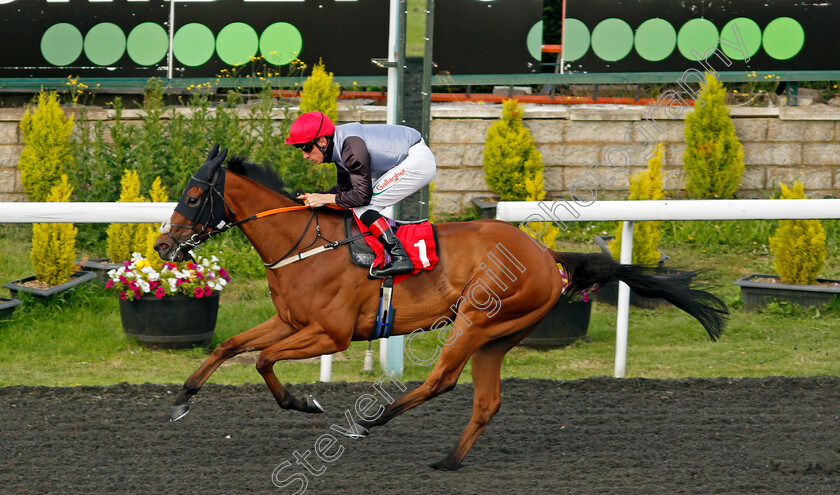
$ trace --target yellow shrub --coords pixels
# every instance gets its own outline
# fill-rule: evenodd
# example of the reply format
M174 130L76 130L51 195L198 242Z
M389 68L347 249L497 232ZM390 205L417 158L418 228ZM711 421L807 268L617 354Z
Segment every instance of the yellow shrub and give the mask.
M303 113L314 111L320 111L327 115L333 122L337 121L338 114L337 103L337 99L340 93L340 86L333 82L333 74L326 72L323 62L320 62L313 67L311 74L304 83L301 95L300 108L300 112Z
M21 153L18 164L21 175L21 182L27 195L31 201L44 201L63 173L71 173L74 167L74 156L71 149L70 137L73 127L73 117L67 118L60 107L56 93L40 91L37 106L34 110L28 107L20 123L20 127L23 134L24 148Z
M745 166L743 148L736 135L729 109L725 103L726 89L713 75L706 73L704 89L700 96L704 103L695 105L694 111L685 117L685 134L686 148L683 158L687 178L685 186L686 193L689 198L704 199L730 198L734 196L741 182Z
M553 221L546 221L544 222L531 222L527 224L529 233L539 234L539 240L546 246L551 249L555 248L556 239L561 231ZM542 201L545 197L543 171L541 168L535 171L533 177L525 179L526 201Z
M158 236L158 225L152 224L147 224L146 239L142 253L147 260L158 270L162 265L163 261L154 249L154 242ZM160 177L156 177L149 192L149 195L152 202L166 202L169 200L167 191L163 185Z
M826 237L820 221L813 219L807 220L780 220L777 230L769 240L771 249L774 255L774 267L784 283L807 285L815 283L818 275L824 266L826 255ZM782 199L805 199L804 186L800 181L795 181L791 189L781 183L782 193Z
M537 174L541 175L544 166L540 152L536 149L530 132L523 122L524 107L513 99L504 100L501 120L493 123L487 131L483 156L483 166L487 185L495 193L499 195L502 201L520 201L528 198L527 182L537 180Z
M663 185L662 162L662 148L661 143L649 160L647 168L634 176L630 177L629 200L661 200L665 198ZM658 263L660 255L657 248L661 236L662 222L658 221L635 222L634 229L632 262L638 264L645 264L652 265ZM609 247L611 252L616 259L620 258L622 230L622 226L619 222L616 235Z
M145 252L145 247L148 241L149 224L116 223L110 225L107 232L107 254L112 262L119 262L130 259L133 252ZM121 181L121 193L118 202L141 202L145 200L140 193L140 182L138 172L125 169Z
M31 260L38 280L53 286L68 282L77 268L75 262L75 243L78 230L70 223L53 224L35 223L33 229ZM58 184L52 188L45 199L49 202L69 202L72 194L72 188L69 183L67 175L63 174Z

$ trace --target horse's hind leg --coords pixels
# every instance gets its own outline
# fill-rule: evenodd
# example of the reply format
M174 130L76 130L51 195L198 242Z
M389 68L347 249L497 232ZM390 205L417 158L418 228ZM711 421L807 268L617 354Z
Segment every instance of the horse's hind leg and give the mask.
M459 468L463 460L500 406L500 371L505 354L527 334L527 329L503 338L489 342L478 349L472 356L471 369L474 385L474 400L473 413L470 421L461 436L458 442L446 457L440 461L431 465L434 469L449 470L455 470Z
M453 344L445 346L434 368L425 381L417 388L400 397L386 407L375 420L362 420L357 423L357 428L365 437L369 432L370 427L383 425L395 417L410 409L454 388L460 375L470 356L481 343L475 343L473 339L462 334Z
M224 361L240 353L255 350L262 350L288 337L295 331L275 315L265 322L247 331L230 338L216 348L200 367L186 380L173 406L172 413L170 420L175 422L185 416L189 411L188 400L196 394L205 382Z

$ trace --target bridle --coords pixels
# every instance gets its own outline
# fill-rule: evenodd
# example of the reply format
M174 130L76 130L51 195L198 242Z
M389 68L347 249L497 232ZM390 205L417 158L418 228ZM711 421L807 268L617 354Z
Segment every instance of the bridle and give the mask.
M219 168L215 172L210 182L206 181L193 175L190 180L208 186L207 192L202 189L203 199L198 211L192 218L186 218L194 223L190 225L174 224L165 220L160 227L159 232L168 236L177 247L170 255L170 261L174 261L175 257L183 251L185 260L192 260L191 250L210 238L244 222L242 221L231 223L227 211L235 218L236 216L233 209L218 189L217 184L223 169ZM217 210L216 195L221 200L224 218L219 220L215 229L206 227L214 218L213 212ZM194 232L189 238L183 241L178 241L171 233L172 226L180 228L188 229ZM195 227L199 220L204 214L209 206L210 210L207 221L202 224L200 231Z
M184 260L192 260L191 250L209 239L243 223L281 213L306 209L311 209L310 216L297 242L277 261L273 263L263 263L267 268L278 268L292 262L304 259L307 253L299 253L297 259L287 259L298 247L306 236L314 218L315 222L316 235L312 242L301 249L306 249L312 246L319 238L324 240L327 244L316 249L320 252L351 242L370 233L361 234L341 241L331 241L322 235L318 219L318 209L303 205L277 208L260 212L243 219L236 220L236 215L233 209L217 186L219 174L225 169L218 168L210 182L192 176L191 180L208 186L207 191L202 190L202 203L196 215L187 219L193 221L191 225L174 224L168 221L163 222L159 230L161 234L167 235L177 247L170 255L170 261L174 261L178 253L184 252ZM215 220L213 213L216 209L216 195L220 199L224 208L224 218L218 221L215 228L208 228L207 224ZM183 241L178 241L171 233L172 226L190 230L194 232L189 238ZM209 206L210 210L207 223L201 224L201 230L195 228L198 221ZM342 207L326 205L330 208L344 210Z

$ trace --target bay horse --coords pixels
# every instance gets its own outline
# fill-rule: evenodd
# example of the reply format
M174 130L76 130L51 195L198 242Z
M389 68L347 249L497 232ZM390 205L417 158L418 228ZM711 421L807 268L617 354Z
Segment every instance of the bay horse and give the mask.
M437 224L439 264L432 270L416 274L394 286L393 300L395 315L392 335L404 335L420 330L451 328L432 371L422 385L391 402L375 418L359 419L354 437L366 436L372 427L383 425L400 414L454 388L467 361L471 358L474 398L472 417L453 449L432 468L455 471L500 406L500 371L504 356L541 321L564 293L568 296L613 280L622 280L642 296L664 298L697 319L713 340L721 334L728 312L724 303L711 293L683 287L650 275L650 267L619 264L603 254L559 253L545 247L511 224L493 220ZM346 249L333 249L278 268L269 267L295 252L345 237L343 214L327 208L309 209L283 189L282 179L267 166L258 166L234 157L222 168L228 150L218 153L218 144L189 182L169 221L164 224L154 246L163 260L182 261L194 246L234 225L240 228L263 260L276 313L265 322L223 342L186 381L173 406L171 421L179 419L189 412L188 402L224 360L246 351L260 350L255 366L281 408L313 413L324 412L315 398L297 399L280 383L272 367L279 360L308 358L343 351L353 342L371 339L381 281L368 279L368 270L351 264Z

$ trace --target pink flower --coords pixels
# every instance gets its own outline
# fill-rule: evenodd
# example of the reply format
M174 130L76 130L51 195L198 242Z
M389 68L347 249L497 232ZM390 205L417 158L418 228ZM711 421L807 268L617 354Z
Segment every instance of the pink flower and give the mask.
M202 272L195 272L196 277L200 280L203 280L204 278Z
M126 293L125 291L121 291L120 295L120 299L122 300L126 300Z
M154 294L157 299L162 299L165 295L165 289L162 287L157 287Z
M224 268L220 268L219 273L220 276L224 279L229 282L230 280L229 274L228 273Z
M106 284L105 287L107 289L112 288L114 284L112 280L110 279L109 279Z

